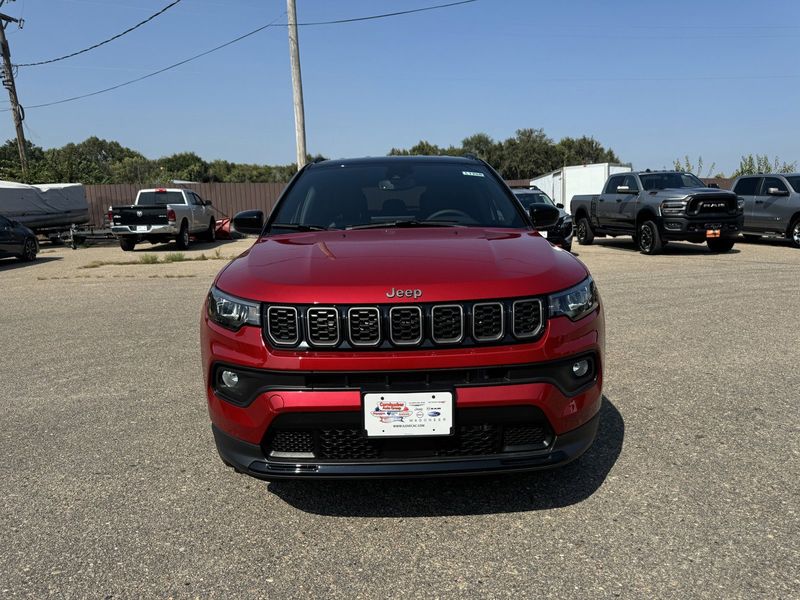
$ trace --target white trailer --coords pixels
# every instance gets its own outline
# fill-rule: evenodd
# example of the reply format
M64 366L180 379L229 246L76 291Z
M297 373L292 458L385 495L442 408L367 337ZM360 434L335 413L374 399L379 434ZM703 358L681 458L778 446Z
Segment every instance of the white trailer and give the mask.
M608 177L613 174L632 171L632 166L609 163L599 163L583 165L567 166L552 172L531 180L530 185L538 188L543 191L556 202L564 205L565 210L569 211L570 200L574 195L583 194L599 194Z

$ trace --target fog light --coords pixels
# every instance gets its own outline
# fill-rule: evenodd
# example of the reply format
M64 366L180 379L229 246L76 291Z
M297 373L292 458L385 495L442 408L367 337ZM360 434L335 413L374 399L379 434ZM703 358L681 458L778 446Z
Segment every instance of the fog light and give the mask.
M232 388L236 387L239 381L239 377L237 373L227 370L223 370L221 374L221 378L223 383L226 387Z
M572 365L572 372L575 377L580 378L586 375L589 371L590 366L588 360L585 359L578 361Z

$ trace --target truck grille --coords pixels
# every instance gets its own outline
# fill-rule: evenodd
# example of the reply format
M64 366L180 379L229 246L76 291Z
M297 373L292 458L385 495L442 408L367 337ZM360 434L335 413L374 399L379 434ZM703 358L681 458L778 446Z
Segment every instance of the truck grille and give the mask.
M738 212L737 198L726 195L703 194L703 195L693 197L688 204L687 211L688 215L704 215L718 214L722 215L729 214L734 214Z
M267 311L267 316L266 323L268 336L272 342L278 345L293 345L299 342L298 327L298 313L296 307L286 306L270 306Z
M479 341L495 341L503 337L504 330L503 315L503 305L498 302L493 303L483 303L474 305L473 310L473 337Z
M449 436L418 438L367 438L360 424L360 413L305 413L301 415L286 414L276 419L263 441L262 448L268 457L279 459L285 454L294 453L293 459L324 461L374 461L496 455L506 453L545 450L551 445L555 437L544 415L535 407L496 407L492 409L462 409L458 414L459 420L465 422L455 427L454 435ZM296 425L302 421L306 423L300 429ZM296 456L304 452L307 456Z
M310 343L316 346L334 346L338 344L340 339L339 330L339 314L337 308L309 308L307 312L308 338Z
M349 306L302 306L268 305L264 311L264 338L272 346L321 349L364 350L403 348L422 348L527 342L542 334L546 323L544 303L538 297L514 300L436 304Z
M380 310L376 307L359 307L348 309L348 328L351 344L358 346L374 346L380 343L381 337L381 329L380 325L381 317Z

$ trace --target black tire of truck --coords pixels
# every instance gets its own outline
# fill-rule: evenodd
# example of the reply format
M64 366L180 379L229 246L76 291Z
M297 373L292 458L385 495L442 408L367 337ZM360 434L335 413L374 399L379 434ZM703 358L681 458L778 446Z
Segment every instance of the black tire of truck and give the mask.
M202 235L202 240L209 242L214 242L216 239L216 220L212 219L209 224L208 229Z
M128 252L133 251L136 245L136 241L137 240L125 237L121 237L119 241L120 241L120 246L122 250Z
M189 232L187 223L184 221L181 225L179 233L176 239L176 244L179 249L184 250L188 248L190 240Z
M789 229L789 233L787 237L792 244L796 248L800 248L800 217L797 217L792 223Z
M707 240L707 245L711 252L716 253L725 253L730 251L733 247L735 243L735 240L729 239L712 238Z
M576 235L577 240L580 245L592 245L594 238L594 233L591 228L591 226L587 218L583 217L577 222Z
M647 255L654 255L660 253L663 248L663 244L657 224L651 220L647 220L640 224L637 239L637 245L641 253Z

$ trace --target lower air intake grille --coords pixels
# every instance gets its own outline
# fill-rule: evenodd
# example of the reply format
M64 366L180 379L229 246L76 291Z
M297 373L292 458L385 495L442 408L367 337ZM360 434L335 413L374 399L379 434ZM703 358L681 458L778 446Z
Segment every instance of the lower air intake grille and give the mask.
M530 446L543 447L548 444L548 433L543 427L536 425L512 426L504 428L503 443L504 447L515 446Z
M308 337L310 344L317 346L333 346L339 344L339 327L338 310L335 308L309 308L307 312L307 317Z
M276 452L289 453L310 453L314 451L314 440L312 431L279 430L275 434L271 443L271 449Z
M322 429L319 433L319 457L329 459L353 460L375 458L379 455L375 444L362 435L361 431L354 429Z

